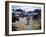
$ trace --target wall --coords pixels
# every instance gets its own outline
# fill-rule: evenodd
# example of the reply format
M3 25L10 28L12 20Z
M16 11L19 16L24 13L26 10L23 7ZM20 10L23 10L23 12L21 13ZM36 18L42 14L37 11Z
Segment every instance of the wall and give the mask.
M8 36L5 36L5 2L6 0L0 0L0 37L8 37ZM23 36L22 35L21 36L16 36L16 37L46 37L46 34L37 34L37 35L23 35ZM14 1L27 1L27 2L42 2L42 3L45 3L45 6L46 6L46 0L14 0ZM45 19L46 19L46 15L45 15ZM12 36L9 36L9 37L12 37ZM11 0L12 2L13 0ZM45 24L46 27L46 24ZM8 0L7 0L8 1ZM10 1L10 0L9 1ZM45 8L46 8L46 7ZM45 9L46 10L46 9ZM45 11L46 12L46 11ZM46 14L46 13L45 14ZM46 21L46 20L45 21ZM46 29L45 30L46 30ZM15 36L14 37L15 37Z

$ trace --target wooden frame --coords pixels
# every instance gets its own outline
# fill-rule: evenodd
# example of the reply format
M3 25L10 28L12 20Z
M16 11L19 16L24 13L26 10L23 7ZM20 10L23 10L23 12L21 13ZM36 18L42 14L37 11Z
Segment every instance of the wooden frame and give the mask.
M44 34L45 32L45 4L43 3L31 2L25 2L13 1L5 1L5 35L8 36L14 36L18 35L16 36L21 35L27 35L38 34ZM20 34L9 34L9 3L21 3L32 4L39 4L44 6L44 10L43 8L44 12L44 32L40 33L32 33Z

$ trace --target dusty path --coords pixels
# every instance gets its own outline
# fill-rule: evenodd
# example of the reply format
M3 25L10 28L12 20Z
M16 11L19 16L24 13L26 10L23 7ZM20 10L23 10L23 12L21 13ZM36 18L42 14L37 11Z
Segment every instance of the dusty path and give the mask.
M32 20L30 19L29 25L25 25L27 24L27 22L26 18L19 18L20 20L15 22L14 25L16 28L17 26L17 30L32 30Z
M21 20L14 22L16 23L13 23L16 28L17 26L17 30L30 30L35 29L33 30L37 29L40 29L40 23L39 23L35 21L34 20L34 24L31 18L29 24L30 25L25 25L27 24L27 20L24 18L18 18Z

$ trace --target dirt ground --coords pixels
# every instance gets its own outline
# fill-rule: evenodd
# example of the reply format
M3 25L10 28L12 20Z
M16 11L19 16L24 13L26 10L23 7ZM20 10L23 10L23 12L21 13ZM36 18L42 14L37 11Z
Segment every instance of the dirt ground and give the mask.
M26 25L26 21L24 22L20 21L22 22L18 22L18 21L14 23L16 25L14 26L18 28L16 29L17 31L24 30L37 30L41 29L41 23L37 21L32 21L33 23L29 25Z

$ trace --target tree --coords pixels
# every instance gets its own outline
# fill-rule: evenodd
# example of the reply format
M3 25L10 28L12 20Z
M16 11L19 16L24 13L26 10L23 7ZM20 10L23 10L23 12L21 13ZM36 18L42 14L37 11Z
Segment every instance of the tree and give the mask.
M20 9L16 9L15 13L17 11L18 12L22 12L24 11Z

